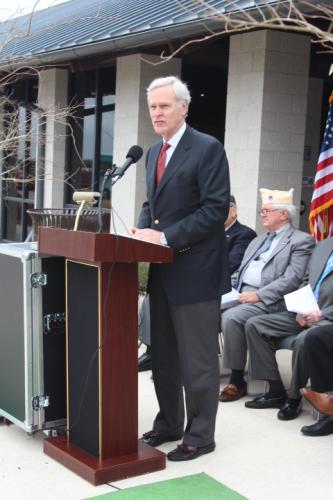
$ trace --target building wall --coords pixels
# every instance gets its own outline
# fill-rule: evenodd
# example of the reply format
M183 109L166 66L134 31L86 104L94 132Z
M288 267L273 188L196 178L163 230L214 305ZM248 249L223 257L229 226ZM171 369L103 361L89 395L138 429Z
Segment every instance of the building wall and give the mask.
M258 191L260 187L275 189L287 189L294 188L294 203L298 208L301 197L303 164L310 50L310 39L306 36L274 31L261 30L232 36L230 42L230 50L225 143L230 164L232 192L236 195L240 219L260 232L262 228L257 213L260 206Z
M304 163L301 199L305 202L306 209L304 214L300 216L300 228L305 231L309 231L309 211L313 190L313 182L320 150L321 142L320 134L322 115L323 80L316 78L310 78L309 81L307 107L306 131L305 136Z
M44 194L44 207L51 208L58 208L63 206L64 200L65 153L66 135L66 130L64 113L67 107L68 71L63 69L48 69L40 72L39 80L38 99L38 105L44 110L46 118L45 167Z

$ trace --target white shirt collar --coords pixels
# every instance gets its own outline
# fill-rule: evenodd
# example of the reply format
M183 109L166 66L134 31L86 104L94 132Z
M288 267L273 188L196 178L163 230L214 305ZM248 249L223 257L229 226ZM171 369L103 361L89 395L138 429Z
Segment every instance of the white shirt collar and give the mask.
M237 219L237 217L232 223L227 226L229 227L225 227L225 232L226 232L236 223Z
M167 141L164 141L163 139L164 144L166 142L174 149L175 149L184 133L185 133L186 127L186 122L183 123L183 124L173 136Z
M290 228L290 223L288 223L282 226L282 227L275 231L276 235L278 236L283 232Z

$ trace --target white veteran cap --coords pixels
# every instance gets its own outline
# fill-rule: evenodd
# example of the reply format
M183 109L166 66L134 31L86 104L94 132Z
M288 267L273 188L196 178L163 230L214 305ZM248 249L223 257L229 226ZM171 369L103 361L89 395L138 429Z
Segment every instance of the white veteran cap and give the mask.
M288 191L274 190L270 190L265 188L261 188L260 191L261 196L262 200L262 204L281 204L292 205L293 203L293 194L294 188L292 188Z

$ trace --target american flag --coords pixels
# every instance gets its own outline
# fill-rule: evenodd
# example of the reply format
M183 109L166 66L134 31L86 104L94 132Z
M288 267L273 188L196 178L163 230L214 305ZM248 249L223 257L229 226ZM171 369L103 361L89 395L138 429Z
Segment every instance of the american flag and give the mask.
M329 100L329 108L325 131L321 150L318 161L314 184L314 190L311 202L309 220L311 233L317 242L333 235L333 91Z

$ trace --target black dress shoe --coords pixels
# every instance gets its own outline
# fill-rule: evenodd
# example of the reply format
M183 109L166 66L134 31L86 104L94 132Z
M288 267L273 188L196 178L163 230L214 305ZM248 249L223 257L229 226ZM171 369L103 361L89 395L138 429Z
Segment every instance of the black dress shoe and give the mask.
M157 432L152 430L146 433L144 433L142 438L141 439L144 443L154 447L158 446L166 442L176 441L181 439L183 435L183 433L181 433L177 435L168 435Z
M152 364L151 355L145 352L138 358L138 371L140 372L150 370L152 369Z
M215 442L208 445L200 447L194 447L188 446L183 443L177 446L178 447L167 454L167 458L171 461L181 461L192 460L200 456L215 451Z
M267 398L267 394L264 394L257 397L250 401L245 402L245 407L255 409L277 408L281 408L284 404L286 400L286 396L268 397Z
M323 416L319 421L314 424L307 426L302 426L301 431L304 435L309 436L326 436L332 434L333 434L333 417L329 416Z
M283 420L291 420L297 418L300 413L302 409L302 399L290 399L288 398L283 406L282 406L277 415L278 419Z

